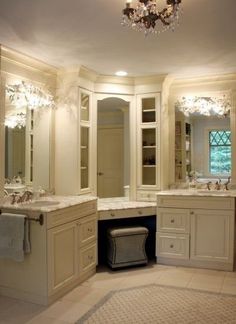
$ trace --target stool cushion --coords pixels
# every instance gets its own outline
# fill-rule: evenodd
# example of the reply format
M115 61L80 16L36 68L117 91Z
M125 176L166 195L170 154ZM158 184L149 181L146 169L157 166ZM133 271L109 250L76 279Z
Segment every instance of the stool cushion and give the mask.
M138 226L136 227L124 227L112 228L108 229L108 235L110 235L112 237L124 236L128 235L139 234L144 234L148 233L148 229L144 227Z

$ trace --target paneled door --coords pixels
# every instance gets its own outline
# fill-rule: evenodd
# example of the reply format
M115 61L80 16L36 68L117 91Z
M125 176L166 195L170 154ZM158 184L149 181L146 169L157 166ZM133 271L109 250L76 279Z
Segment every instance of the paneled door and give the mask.
M98 173L97 179L97 185L98 197L102 198L111 197L119 197L124 196L124 141L123 128L98 128L98 165L97 169Z

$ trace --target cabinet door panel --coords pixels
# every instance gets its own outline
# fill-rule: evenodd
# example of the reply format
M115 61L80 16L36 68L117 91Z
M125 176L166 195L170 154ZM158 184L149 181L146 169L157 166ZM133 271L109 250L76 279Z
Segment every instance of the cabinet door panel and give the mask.
M234 227L234 212L230 211L206 210L196 209L191 217L191 259L196 260L216 261L225 262L233 262L233 239L234 235L233 231Z
M189 235L187 234L180 234L162 233L158 232L157 235L157 241L156 245L157 257L163 257L181 259L189 259Z
M49 294L55 293L59 289L76 279L78 272L77 260L78 258L77 253L78 249L77 242L77 233L78 227L75 222L63 225L48 230L48 256L49 278Z
M188 209L166 208L158 208L157 211L157 231L163 231L173 233L189 233L189 211Z

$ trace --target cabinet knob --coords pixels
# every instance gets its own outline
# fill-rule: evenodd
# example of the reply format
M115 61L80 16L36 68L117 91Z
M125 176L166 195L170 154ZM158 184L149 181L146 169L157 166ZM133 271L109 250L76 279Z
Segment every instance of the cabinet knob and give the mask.
M171 223L174 223L176 221L173 219L171 219Z
M140 209L138 212L139 215L142 215L142 211Z
M111 218L112 217L115 217L115 214L114 213L110 213Z
M194 211L191 211L190 214L193 215L194 215Z
M171 243L170 248L173 248L175 246L172 244Z

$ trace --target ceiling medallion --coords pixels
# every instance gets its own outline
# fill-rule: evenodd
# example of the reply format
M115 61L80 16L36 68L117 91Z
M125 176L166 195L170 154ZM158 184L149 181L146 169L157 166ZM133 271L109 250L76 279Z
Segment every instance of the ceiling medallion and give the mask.
M122 25L128 26L138 31L143 31L146 35L150 33L157 34L170 29L174 30L175 26L179 19L179 14L180 4L182 0L166 0L166 7L159 9L157 8L157 4L159 0L137 0L135 6L131 7L132 0L126 0L126 6L123 10L123 16ZM157 25L158 19L161 24Z
M175 103L175 108L182 112L185 116L196 115L212 116L219 117L225 117L229 116L231 107L230 97L227 95L217 97L205 96L199 97L201 96L189 96L183 97Z

